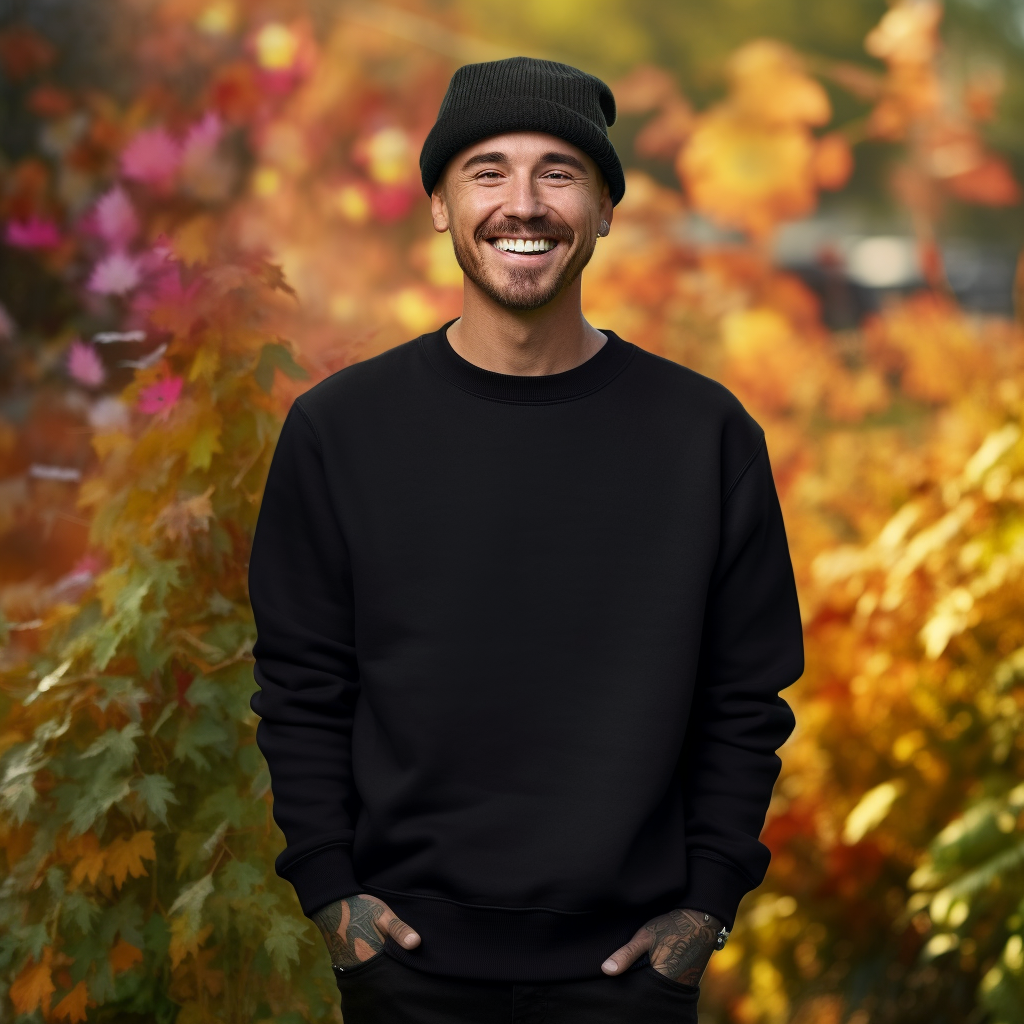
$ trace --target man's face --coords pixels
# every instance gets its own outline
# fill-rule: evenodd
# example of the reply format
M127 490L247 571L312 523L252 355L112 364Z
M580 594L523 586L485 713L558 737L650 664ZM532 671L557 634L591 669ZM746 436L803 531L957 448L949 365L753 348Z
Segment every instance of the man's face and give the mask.
M466 276L493 300L511 309L535 310L554 300L583 270L593 253L601 220L611 222L612 206L607 186L594 160L573 145L555 136L537 132L515 132L489 138L460 152L450 162L431 200L435 229L451 231L455 255Z

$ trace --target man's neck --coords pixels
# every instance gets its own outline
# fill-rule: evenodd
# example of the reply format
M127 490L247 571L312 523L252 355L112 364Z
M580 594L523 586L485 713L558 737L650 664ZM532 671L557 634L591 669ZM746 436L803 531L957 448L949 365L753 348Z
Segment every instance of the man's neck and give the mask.
M464 294L463 315L447 329L447 338L455 352L478 367L499 373L530 376L554 374L574 368L591 358L607 340L605 335L591 326L583 317L580 300L580 279L578 278L561 295L540 309L527 311L510 309L494 301L467 279Z

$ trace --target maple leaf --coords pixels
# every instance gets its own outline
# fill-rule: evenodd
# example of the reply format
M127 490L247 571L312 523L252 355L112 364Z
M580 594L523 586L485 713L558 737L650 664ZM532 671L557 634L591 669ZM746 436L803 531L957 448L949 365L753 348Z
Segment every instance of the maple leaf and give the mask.
M87 284L89 290L102 294L124 294L137 286L142 278L141 266L137 258L119 250L111 253L103 259L95 266Z
M215 487L211 484L205 492L194 497L171 503L162 510L153 524L157 527L163 527L166 536L171 540L176 540L180 537L186 537L192 532L207 532L210 518L214 515L210 499Z
M51 998L55 990L51 975L52 947L46 947L40 960L31 959L13 981L8 993L9 998L19 1014L27 1014L41 1008L45 1016L49 1013Z
M165 128L157 127L139 132L126 147L121 154L121 169L125 177L161 187L168 186L176 174L181 158L181 150L179 145Z
M95 1001L90 1000L86 983L83 979L53 1007L53 1018L65 1020L72 1024L77 1024L87 1019L87 1007L96 1005Z
M103 383L106 377L106 373L103 363L94 347L76 339L71 345L67 356L68 371L72 377L80 383L88 387L98 387Z
M145 830L128 837L118 836L106 850L105 861L106 870L113 880L117 889L122 886L128 875L135 878L146 876L147 872L142 863L143 859L156 860L152 831Z
M141 412L148 414L155 414L160 418L166 420L171 410L179 399L183 383L183 378L174 376L165 378L141 390L138 399L138 407Z
M144 958L142 950L121 938L109 952L109 961L112 971L115 975L128 970L136 964L142 963Z
M77 887L86 877L90 883L95 884L99 876L103 872L105 861L105 853L101 850L98 837L94 833L90 832L77 837L71 845L78 855L71 877L72 884Z
M25 221L12 220L7 223L5 237L6 243L14 247L23 248L53 248L60 244L61 239L58 228L52 221L44 220L34 216Z
M117 185L97 200L93 215L94 223L99 235L116 248L122 248L138 234L140 226L133 204L122 186Z
M187 914L173 918L170 927L171 935L169 945L169 952L172 968L176 968L187 956L197 954L201 946L213 930L213 926L208 924L197 930L194 926L192 916Z

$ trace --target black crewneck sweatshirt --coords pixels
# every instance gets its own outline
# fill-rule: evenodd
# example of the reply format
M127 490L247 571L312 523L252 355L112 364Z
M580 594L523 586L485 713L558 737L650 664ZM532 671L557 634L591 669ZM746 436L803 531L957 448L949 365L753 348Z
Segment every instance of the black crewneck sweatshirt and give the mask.
M285 422L267 482L250 564L250 593L256 619L257 740L271 770L275 817L288 841L276 871L294 885L305 914L359 891L377 895L423 936L415 951L388 944L390 955L429 972L478 979L536 981L597 977L602 961L651 917L679 906L704 910L731 924L740 898L762 881L770 855L758 839L793 717L779 693L803 672L801 629L792 568L762 431L726 388L608 333L602 349L577 368L549 376L511 376L483 370L460 357L447 342L447 326L335 374L296 400Z

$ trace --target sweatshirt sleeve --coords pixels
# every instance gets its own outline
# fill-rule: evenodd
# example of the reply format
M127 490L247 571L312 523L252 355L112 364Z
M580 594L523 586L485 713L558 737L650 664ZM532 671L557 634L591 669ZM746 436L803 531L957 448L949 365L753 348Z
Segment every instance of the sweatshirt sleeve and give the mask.
M249 590L257 629L254 676L260 688L252 697L251 708L260 718L255 739L271 770L274 816L288 844L276 861L276 872L294 886L304 913L309 915L328 903L360 891L352 867L351 846L359 802L353 781L351 743L354 708L359 688L354 636L352 586L349 555L330 501L318 438L310 420L296 402L286 419L272 462L256 528L249 570Z
M719 552L708 593L694 705L688 732L685 771L688 881L681 905L711 913L731 928L741 897L763 881L771 855L758 839L781 763L776 752L794 728L794 715L778 692L796 681L803 672L802 631L794 578L780 506L763 437L723 500Z

